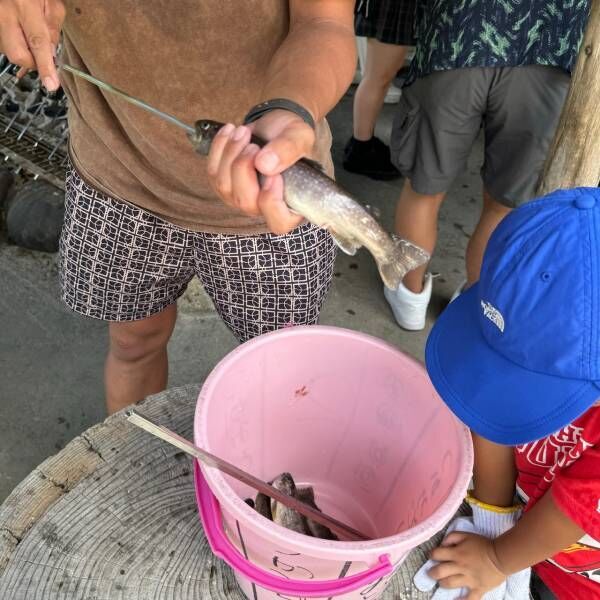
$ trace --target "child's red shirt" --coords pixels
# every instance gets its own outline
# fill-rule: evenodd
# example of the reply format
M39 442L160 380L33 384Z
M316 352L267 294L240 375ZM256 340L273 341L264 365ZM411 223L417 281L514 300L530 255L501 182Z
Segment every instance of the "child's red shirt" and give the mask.
M526 510L530 509L549 489L557 506L586 532L585 536L576 544L535 567L537 573L560 600L600 600L600 408L597 404L567 427L544 439L517 447L515 453L518 472L517 488L523 500L527 502Z

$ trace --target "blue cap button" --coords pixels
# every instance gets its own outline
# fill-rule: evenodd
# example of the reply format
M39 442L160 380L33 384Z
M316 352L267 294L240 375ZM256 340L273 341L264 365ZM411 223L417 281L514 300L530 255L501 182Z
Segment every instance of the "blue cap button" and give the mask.
M596 198L591 195L580 195L574 202L575 206L580 209L589 209L593 208L596 204Z

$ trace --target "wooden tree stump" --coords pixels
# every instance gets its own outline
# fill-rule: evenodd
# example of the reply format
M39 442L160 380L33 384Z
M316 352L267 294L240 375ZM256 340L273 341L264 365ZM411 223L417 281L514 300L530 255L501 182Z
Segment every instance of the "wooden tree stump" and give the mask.
M537 191L538 197L562 188L572 188L580 186L598 187L600 180L600 111L597 106L600 93L600 0L592 0L588 22L572 77L569 91L544 168Z
M230 569L211 554L198 517L193 486L192 464L188 456L128 423L123 413L118 413L74 439L64 450L44 462L18 486L0 508L0 598L14 600L182 600L210 599L244 600ZM170 390L146 399L140 409L153 419L192 440L193 417L199 386L194 385ZM426 554L439 540L439 535L411 554L383 596L383 600L417 600L429 598L412 587L412 576L426 560Z

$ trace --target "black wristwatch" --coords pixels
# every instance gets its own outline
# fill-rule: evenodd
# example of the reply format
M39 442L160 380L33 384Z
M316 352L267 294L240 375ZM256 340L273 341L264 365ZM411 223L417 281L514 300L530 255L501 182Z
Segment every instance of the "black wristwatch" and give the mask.
M311 114L303 107L299 104L291 100L282 98L276 98L261 103L253 107L248 113L244 119L244 124L252 123L270 111L280 109L290 111L297 115L313 129L315 129L315 123Z

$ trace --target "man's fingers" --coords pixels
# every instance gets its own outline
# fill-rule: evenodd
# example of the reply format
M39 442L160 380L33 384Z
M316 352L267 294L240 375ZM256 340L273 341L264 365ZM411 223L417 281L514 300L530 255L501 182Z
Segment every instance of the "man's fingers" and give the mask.
M253 144L249 144L241 153L233 163L231 179L232 179L232 199L239 209L247 214L259 217L260 213L257 200L260 188L256 171L254 165L254 158L259 151L259 147Z
M21 20L21 26L29 49L35 61L35 67L44 86L48 91L55 91L60 87L60 83L54 60L54 48L44 13L41 6L34 9L33 4L29 4L27 10L22 13Z
M266 145L257 156L256 161L256 168L262 173L266 175L273 175L278 174L295 163L301 158L311 152L314 142L314 133L311 127L303 122L290 124L285 130Z
M23 32L19 23L15 20L8 20L4 22L0 21L0 47L10 62L24 68L31 69L35 69L35 60L29 49Z
M222 198L231 203L232 183L232 166L234 161L248 144L250 137L250 131L244 127L237 127L226 140L224 146L215 149L215 157L211 156L213 152L213 147L209 156L209 173L213 179L215 188ZM212 145L214 147L219 137L218 135Z
M229 139L230 135L234 130L235 126L229 122L220 129L212 142L208 156L207 168L208 176L215 177L218 172L218 169L223 151Z
M279 175L265 178L258 199L258 205L270 231L278 235L282 235L288 233L300 225L303 221L303 217L291 213L283 198L283 178Z
M45 16L50 36L50 39L53 46L53 51L55 51L59 41L61 28L66 15L66 9L63 2L60 0L45 0Z

